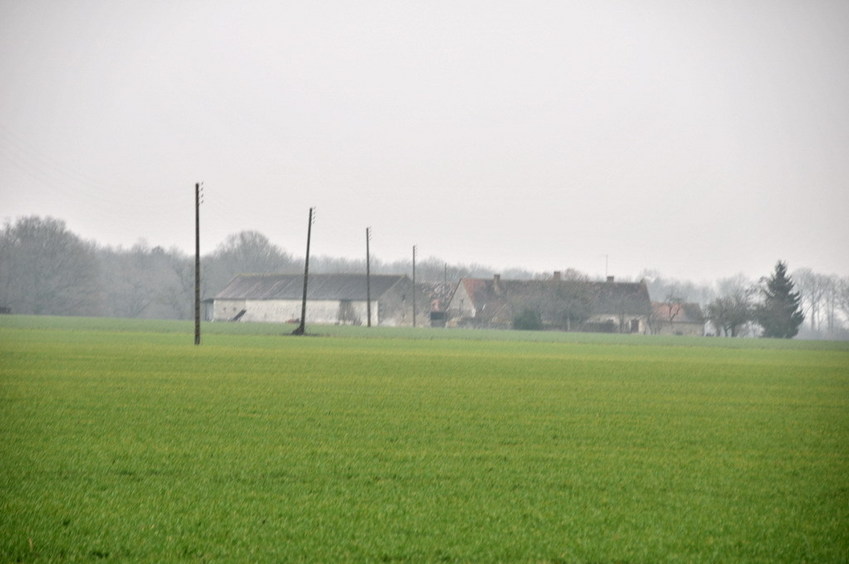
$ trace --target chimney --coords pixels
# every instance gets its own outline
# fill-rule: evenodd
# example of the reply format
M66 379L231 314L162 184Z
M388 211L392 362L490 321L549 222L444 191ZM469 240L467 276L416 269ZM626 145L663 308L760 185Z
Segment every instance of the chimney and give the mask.
M613 283L614 281L614 276L610 275L606 279L608 283Z
M557 282L561 281L562 280L562 276L561 271L554 271L553 276L553 280Z
M494 280L493 288L497 295L501 293L501 276L500 274L496 274L495 273L493 281Z

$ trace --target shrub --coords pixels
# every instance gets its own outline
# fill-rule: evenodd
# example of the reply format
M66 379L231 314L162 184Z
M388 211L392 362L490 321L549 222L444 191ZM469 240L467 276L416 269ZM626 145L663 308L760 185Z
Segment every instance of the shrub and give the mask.
M538 311L526 308L513 319L513 328L519 330L541 330L543 327L541 315Z

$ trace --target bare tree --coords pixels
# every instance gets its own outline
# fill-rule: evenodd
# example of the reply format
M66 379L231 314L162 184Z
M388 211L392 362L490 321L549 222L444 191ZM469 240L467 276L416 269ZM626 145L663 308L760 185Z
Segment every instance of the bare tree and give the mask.
M64 315L96 315L101 313L100 302L101 289L98 265L94 244L86 242L67 230L64 222L56 219L31 216L18 219L14 224L6 223L0 236L0 303L17 313Z
M650 295L656 301L671 294L685 296L687 301L697 303L704 307L716 294L708 284L697 283L687 280L680 280L663 277L657 270L643 270L638 277L646 283Z
M757 287L741 274L734 277L722 279L718 281L719 296L708 303L706 307L706 315L716 329L718 335L736 337L742 335L745 328L754 321L754 304Z
M559 327L564 330L571 331L580 327L592 314L592 304L595 296L592 287L587 280L580 277L572 277L556 284L552 304L554 311L555 319L559 321Z
M752 314L751 305L745 295L740 294L736 294L731 296L725 296L717 298L709 303L707 307L707 317L715 327L718 335L735 337L739 335L741 327L752 320Z
M177 319L189 319L193 313L194 289L194 264L191 258L175 249L167 254L167 264L172 274L170 283L163 288L158 299L171 310Z
M835 338L840 327L840 323L837 315L839 296L840 279L835 275L825 276L824 307L827 334L829 338Z
M193 268L190 259L175 248L167 251L159 247L151 248L143 240L127 250L120 248L104 248L98 250L104 289L104 314L117 317L179 319L188 319L192 311L193 285Z
M837 279L835 282L834 297L835 309L840 311L843 315L845 320L849 320L849 277Z
M659 311L652 316L653 320L659 325L668 324L671 328L675 320L682 314L686 301L686 297L673 287L669 291L666 295L664 301L660 302L662 306Z
M203 258L202 264L204 295L213 295L221 289L236 275L246 273L258 274L267 273L297 273L301 267L290 255L273 243L264 235L255 231L243 231L228 236L212 255Z
M825 298L832 280L828 276L816 273L808 268L797 269L793 274L792 277L798 290L801 295L803 311L810 321L810 328L812 332L817 333L821 330L822 321L822 314L825 307Z
M104 301L108 308L108 314L112 316L132 318L140 317L155 300L155 284L153 280L155 276L150 259L150 250L144 242L139 242L128 250L107 248L99 251L105 289L104 294Z

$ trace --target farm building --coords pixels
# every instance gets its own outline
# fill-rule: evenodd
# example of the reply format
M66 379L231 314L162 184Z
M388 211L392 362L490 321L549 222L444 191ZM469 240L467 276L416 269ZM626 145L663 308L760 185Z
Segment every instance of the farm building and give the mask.
M370 287L372 325L397 326L412 325L413 309L412 305L413 287L411 280L405 275L371 275L369 285L365 274L313 274L309 276L306 322L321 324L367 324L367 306ZM276 274L243 274L236 277L213 298L212 321L294 322L300 319L303 294L304 275ZM419 296L418 305L422 323L427 315L429 305L425 297Z
M653 333L663 335L705 336L705 319L700 306L696 303L682 303L652 302L653 314L652 325Z
M562 279L557 271L550 280L503 280L497 275L490 279L461 279L448 305L449 325L459 325L495 328L510 328L521 312L530 311L538 315L543 327L552 329L631 333L648 333L651 304L645 283L620 283L610 277L604 282Z

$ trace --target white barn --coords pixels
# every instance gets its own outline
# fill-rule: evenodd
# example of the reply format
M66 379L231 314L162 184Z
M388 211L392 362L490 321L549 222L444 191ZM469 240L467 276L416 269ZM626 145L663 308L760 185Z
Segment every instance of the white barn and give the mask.
M372 325L397 326L412 325L413 282L405 275L371 275L369 285L365 274L310 274L308 283L306 323L366 325L368 297L370 292ZM212 299L212 321L277 322L298 322L301 314L304 278L302 274L240 274ZM420 296L417 306L427 305L426 299Z

